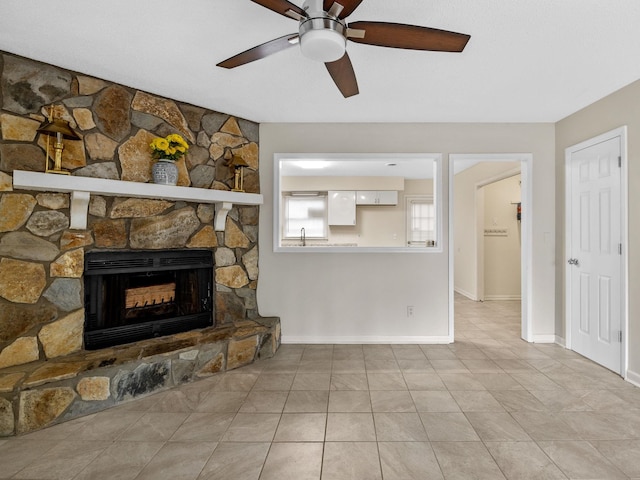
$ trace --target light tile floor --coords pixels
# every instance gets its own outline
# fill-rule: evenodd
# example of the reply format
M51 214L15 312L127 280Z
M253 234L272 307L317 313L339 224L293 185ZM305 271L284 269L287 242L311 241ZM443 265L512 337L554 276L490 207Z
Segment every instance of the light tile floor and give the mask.
M273 480L541 479L613 479L640 478L640 391L614 374L573 353L555 345L527 344L519 339L519 302L476 302L456 298L456 343L449 345L283 345L275 358L27 435L0 440L0 479Z

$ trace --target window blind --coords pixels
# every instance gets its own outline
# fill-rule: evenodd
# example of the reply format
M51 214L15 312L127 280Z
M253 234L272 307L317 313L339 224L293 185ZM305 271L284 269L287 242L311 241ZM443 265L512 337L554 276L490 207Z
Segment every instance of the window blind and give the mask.
M284 238L299 238L304 227L306 238L326 238L327 234L327 222L326 218L327 204L327 197L323 195L321 196L293 196L289 195L284 197L285 207Z

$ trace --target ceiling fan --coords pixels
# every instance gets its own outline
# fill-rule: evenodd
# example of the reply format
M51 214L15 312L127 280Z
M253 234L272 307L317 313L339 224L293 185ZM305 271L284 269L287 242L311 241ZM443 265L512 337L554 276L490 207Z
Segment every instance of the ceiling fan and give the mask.
M299 44L303 54L311 59L324 62L329 73L342 95L346 98L359 93L356 77L346 47L347 40L370 45L406 49L451 52L462 52L470 38L469 35L431 28L397 23L359 21L348 24L345 20L364 0L306 0L301 8L287 0L250 0L275 12L298 21L299 27L298 33L288 34L252 48L221 62L217 66L231 69L252 62Z

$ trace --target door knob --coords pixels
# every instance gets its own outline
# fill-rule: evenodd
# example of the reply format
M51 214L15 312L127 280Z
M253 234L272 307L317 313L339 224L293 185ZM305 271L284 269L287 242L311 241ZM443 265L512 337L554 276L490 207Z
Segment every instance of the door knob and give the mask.
M578 259L574 258L572 258L568 260L568 264L572 265L579 266L579 262Z

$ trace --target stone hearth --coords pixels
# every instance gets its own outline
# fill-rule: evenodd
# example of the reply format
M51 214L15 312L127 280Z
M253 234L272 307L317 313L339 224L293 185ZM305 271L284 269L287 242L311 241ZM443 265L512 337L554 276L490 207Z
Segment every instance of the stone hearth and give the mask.
M280 330L278 318L261 318L234 322L221 327L213 327L90 352L84 350L51 360L41 360L0 370L0 436L25 433L47 426L99 411L146 395L252 363L255 359L272 357L279 346Z
M152 161L148 145L154 137L178 132L190 143L189 153L178 161L180 186L230 192L234 176L223 157L227 148L247 162L244 185L247 192L259 194L258 125L250 121L165 98L92 77L0 52L0 436L23 433L115 405L133 398L253 362L254 358L271 356L278 348L280 338L279 319L260 317L256 297L258 274L258 205L235 205L225 212L226 219L219 218L213 204L208 201L173 199L151 194L151 198L136 198L119 195L92 194L87 208L86 229L74 225L72 194L67 191L14 190L12 176L15 171L44 172L46 139L36 131L53 105L56 118L66 119L81 138L66 142L61 164L75 178L88 177L129 182L133 186L150 182ZM214 251L215 319L213 327L101 350L87 351L83 345L83 273L85 252L96 250L132 251L191 248Z

